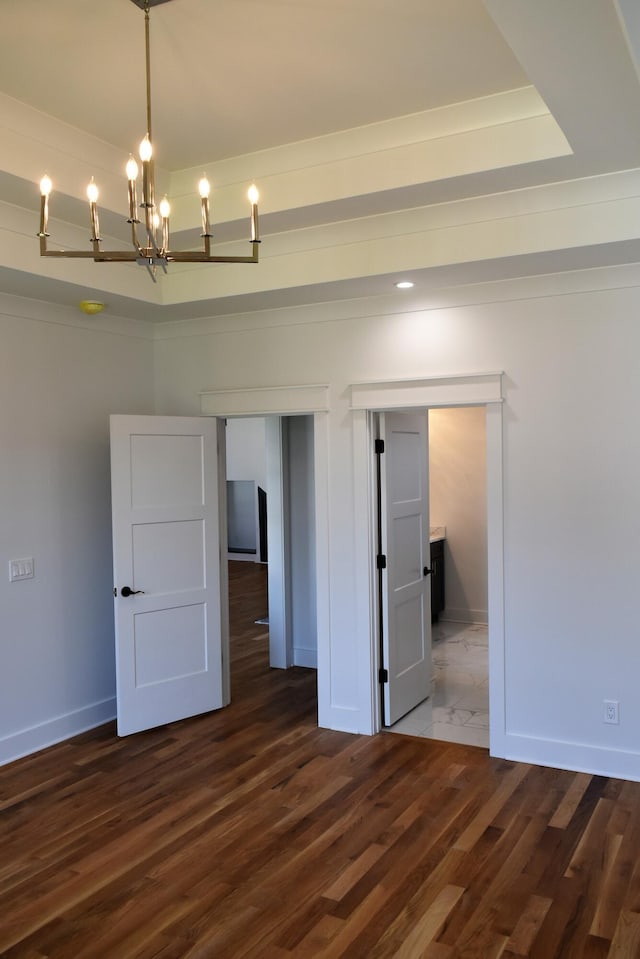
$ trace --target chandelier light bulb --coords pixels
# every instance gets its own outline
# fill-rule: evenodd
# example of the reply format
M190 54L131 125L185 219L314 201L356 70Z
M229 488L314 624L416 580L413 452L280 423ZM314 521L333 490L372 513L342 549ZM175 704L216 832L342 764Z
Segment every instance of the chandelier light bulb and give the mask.
M40 182L40 191L42 196L47 197L49 196L52 189L52 182L49 176L46 173L42 178Z
M126 176L129 181L135 181L138 176L138 165L132 154L129 158L126 165Z
M210 194L210 185L209 181L205 175L199 181L198 187L199 193L201 199L205 199L209 198Z
M140 158L143 163L150 161L152 156L152 147L150 139L147 133L140 144L139 150L139 154Z
M160 216L164 219L168 218L170 214L170 204L166 196L161 200L159 207Z
M92 178L87 188L87 196L91 204L92 203L96 203L98 199L99 193L98 187L93 177Z
M252 205L257 205L259 197L259 192L255 184L252 184L248 191L248 199Z

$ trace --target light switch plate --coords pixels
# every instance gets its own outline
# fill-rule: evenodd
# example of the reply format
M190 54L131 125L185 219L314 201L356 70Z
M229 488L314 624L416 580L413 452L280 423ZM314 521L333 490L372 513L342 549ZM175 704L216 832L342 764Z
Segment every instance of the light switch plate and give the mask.
M9 560L9 581L13 582L21 580L30 579L34 577L34 562L33 557L27 557L20 559Z

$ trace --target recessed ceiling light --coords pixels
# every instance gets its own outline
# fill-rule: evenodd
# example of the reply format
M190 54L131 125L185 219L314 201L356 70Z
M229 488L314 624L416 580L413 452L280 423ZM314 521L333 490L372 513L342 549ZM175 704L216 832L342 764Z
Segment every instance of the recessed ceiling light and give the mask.
M405 281L400 281L395 283L396 288L401 289L409 289L414 287L414 282L407 280L403 280Z

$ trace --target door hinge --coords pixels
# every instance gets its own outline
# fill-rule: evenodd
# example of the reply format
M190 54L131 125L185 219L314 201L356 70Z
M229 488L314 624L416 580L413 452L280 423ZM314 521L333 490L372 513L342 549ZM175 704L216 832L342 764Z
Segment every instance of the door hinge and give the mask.
M379 570L386 569L387 563L386 559L386 555L380 553L377 557L377 569Z
M375 439L374 447L374 451L376 454L380 454L384 453L385 449L384 439Z
M380 685L381 684L387 683L389 678L388 674L388 670L384 668L380 668L378 676Z

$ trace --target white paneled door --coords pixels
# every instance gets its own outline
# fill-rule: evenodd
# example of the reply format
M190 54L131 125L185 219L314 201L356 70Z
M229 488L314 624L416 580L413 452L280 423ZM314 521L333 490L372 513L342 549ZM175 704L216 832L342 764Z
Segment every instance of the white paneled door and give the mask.
M383 666L387 671L387 679L384 685L384 723L390 726L431 694L431 602L429 574L430 550L428 486L428 420L426 411L417 413L380 413L380 434L384 442L384 452L381 456L381 517L382 549L387 564L382 577L382 636Z
M211 417L111 416L111 453L118 734L125 735L222 707L229 701L227 567L221 553L221 542L226 555L226 500L223 421Z

